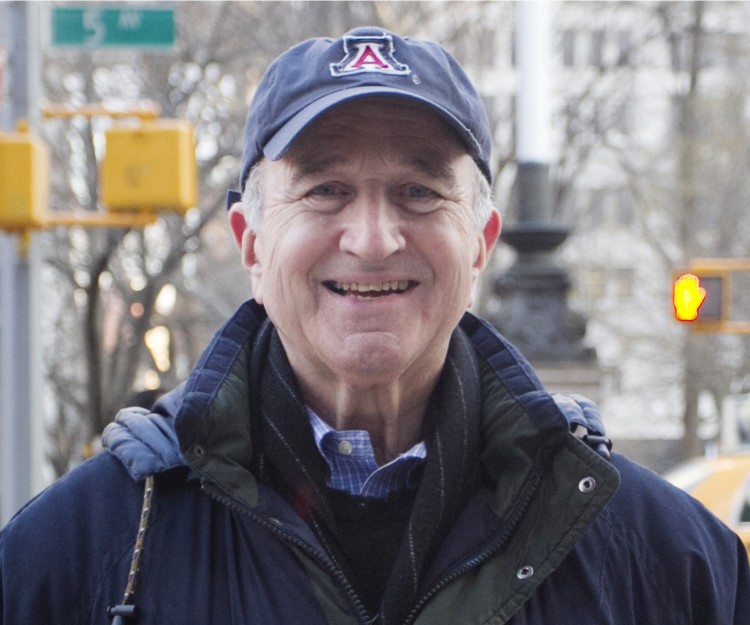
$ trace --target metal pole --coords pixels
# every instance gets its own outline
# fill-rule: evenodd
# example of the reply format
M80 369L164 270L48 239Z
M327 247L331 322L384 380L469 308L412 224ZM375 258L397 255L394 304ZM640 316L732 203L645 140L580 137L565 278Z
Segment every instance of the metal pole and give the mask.
M30 269L28 259L19 253L20 242L14 237L5 236L3 241L2 294L2 374L2 452L1 457L2 479L0 493L2 497L2 522L6 522L27 500L31 493L31 440L30 375L29 312L31 295L30 290Z
M551 112L550 99L551 93L550 46L549 35L550 29L549 8L545 2L519 2L517 6L517 29L518 35L516 43L518 65L520 69L517 97L517 162L522 163L551 163Z
M516 44L519 73L519 84L516 101L517 105L516 119L517 139L517 178L516 187L519 206L518 224L549 225L552 218L553 206L552 190L549 178L551 157L551 110L550 101L551 89L549 8L546 1L517 2L517 39Z
M31 237L2 235L2 263L0 273L0 397L0 522L5 523L31 496L42 484L41 470L43 462L40 389L41 385L41 355L38 318L39 304L39 253ZM37 116L36 109L40 71L39 4L30 2L11 2L0 5L4 13L5 39L8 51L7 100L3 112L3 126L10 130L20 118L27 118L33 124Z

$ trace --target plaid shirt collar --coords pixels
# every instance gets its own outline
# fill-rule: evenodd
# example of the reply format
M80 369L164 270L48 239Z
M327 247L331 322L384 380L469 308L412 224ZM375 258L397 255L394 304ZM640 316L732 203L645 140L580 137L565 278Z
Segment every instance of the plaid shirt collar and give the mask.
M424 462L427 452L424 441L418 443L409 450L381 467L377 466L369 434L363 430L336 431L324 421L308 407L307 411L317 447L329 467L327 482L329 487L355 495L370 497L383 498L394 492L411 488L416 486L412 477L413 470Z

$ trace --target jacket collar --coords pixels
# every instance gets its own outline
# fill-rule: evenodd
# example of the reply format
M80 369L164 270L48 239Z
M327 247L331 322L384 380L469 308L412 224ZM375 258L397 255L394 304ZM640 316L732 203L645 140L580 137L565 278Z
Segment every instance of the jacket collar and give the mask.
M251 300L241 306L222 327L206 348L186 382L157 402L153 413L135 408L122 410L103 434L103 443L108 452L119 458L135 479L189 464L201 472L250 463L251 433L247 425L251 401L247 380L253 342L266 317L264 308ZM524 423L529 445L538 445L540 434L546 445L554 446L566 435L572 425L583 425L591 431L604 434L597 410L592 404L566 398L554 398L546 392L530 365L519 352L488 324L470 313L465 313L460 325L479 355L482 380L482 436L493 443L486 446L482 456L483 467L490 476L496 476L509 461L504 455L515 451L494 444L507 438L507 430L515 424ZM218 438L226 450L219 459L206 455L207 441ZM253 486L245 489L249 502L257 499L257 489ZM214 425L219 415L223 424L220 433Z

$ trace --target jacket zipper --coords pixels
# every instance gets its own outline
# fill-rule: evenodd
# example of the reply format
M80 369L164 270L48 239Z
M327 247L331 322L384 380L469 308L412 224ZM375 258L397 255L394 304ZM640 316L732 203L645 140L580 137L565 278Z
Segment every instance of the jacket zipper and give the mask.
M246 515L278 538L301 549L307 554L319 562L334 578L343 592L357 620L360 625L371 625L374 621L369 615L366 609L343 572L324 554L313 547L308 543L290 533L284 531L278 526L259 515L251 509L225 494L215 485L204 482L201 488L212 498L233 510Z
M427 602L444 587L459 577L488 560L503 547L519 523L539 485L542 476L540 470L534 469L529 479L525 496L517 503L511 516L503 531L493 543L482 552L471 558L455 569L437 582L419 599L401 625L411 625L415 620L418 614Z

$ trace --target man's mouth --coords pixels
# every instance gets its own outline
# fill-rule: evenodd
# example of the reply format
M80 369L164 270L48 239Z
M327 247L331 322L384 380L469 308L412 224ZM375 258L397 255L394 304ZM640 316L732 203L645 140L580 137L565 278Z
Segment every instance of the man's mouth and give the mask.
M337 294L344 296L352 296L372 298L381 297L389 295L403 293L417 286L418 282L411 280L399 280L370 283L327 281L323 283L326 288Z

